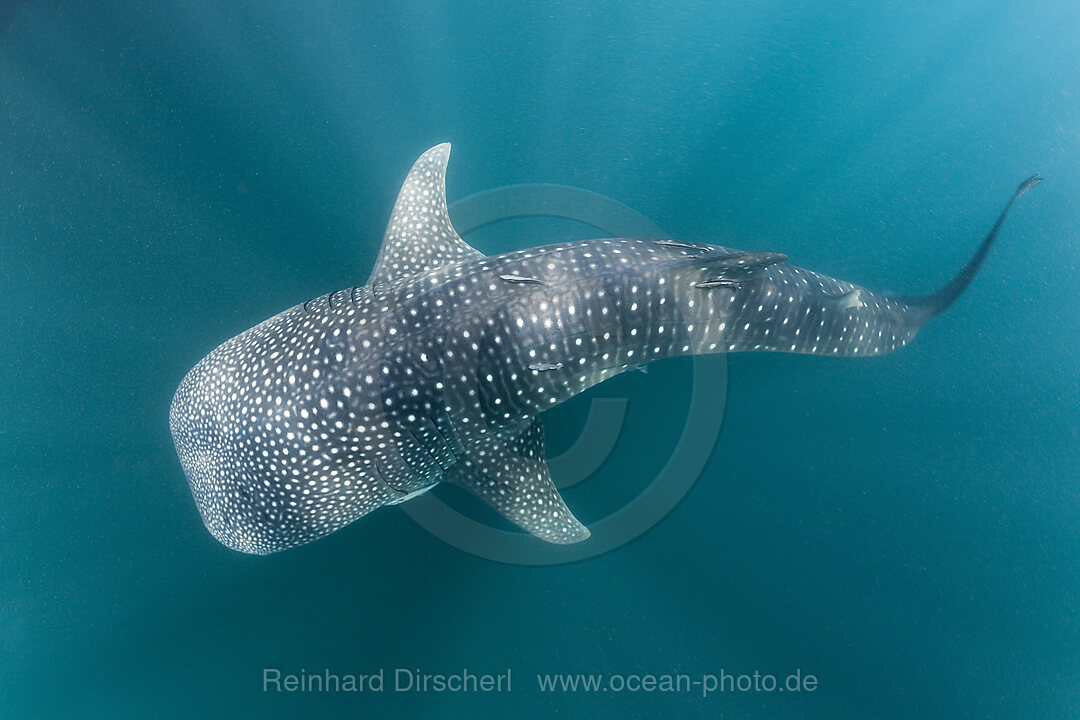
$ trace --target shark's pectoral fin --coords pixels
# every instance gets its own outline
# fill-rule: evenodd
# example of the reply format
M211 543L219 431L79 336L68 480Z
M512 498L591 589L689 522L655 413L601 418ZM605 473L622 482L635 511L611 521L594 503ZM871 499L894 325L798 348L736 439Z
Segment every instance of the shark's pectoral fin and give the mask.
M483 500L506 519L544 541L559 544L569 544L587 539L591 533L569 510L551 479L544 457L543 428L540 420L535 420L519 433L502 433L490 436L472 447L465 458L449 471L443 480L465 488Z
M445 175L450 152L450 143L443 143L428 150L414 163L397 197L374 269L368 280L369 286L421 274L440 267L483 257L482 253L469 246L456 232L448 215L445 194Z
M704 289L716 287L729 287L755 279L769 266L786 261L788 256L775 252L735 252L730 254L715 257L708 255L701 256L696 262L702 268L702 279L696 283L697 287Z

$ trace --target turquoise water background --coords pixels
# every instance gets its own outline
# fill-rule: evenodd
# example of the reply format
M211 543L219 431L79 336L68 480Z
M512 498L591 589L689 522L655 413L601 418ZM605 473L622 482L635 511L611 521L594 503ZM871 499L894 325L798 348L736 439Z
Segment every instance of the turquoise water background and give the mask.
M953 718L1080 717L1080 262L1080 4L1058 1L637 3L92 2L10 0L0 7L0 718L498 717ZM298 301L365 281L398 187L415 156L443 140L454 143L447 188L451 201L488 188L523 182L561 183L605 194L639 211L673 236L789 255L793 263L877 289L911 293L933 290L963 264L1017 183L1037 170L1047 181L1018 204L984 270L964 298L899 353L870 360L760 354L730 357L724 430L698 483L667 519L621 550L575 564L536 568L491 563L441 543L396 509L384 509L313 545L262 558L222 548L202 527L168 435L167 406L183 374L215 345ZM679 440L691 365L673 360L597 387L590 396L628 399L627 424L602 472L566 495L586 523L617 509L655 475ZM790 673L816 676L814 692L541 692L536 674ZM263 670L388 674L384 693L264 693ZM512 693L394 692L389 683L397 667L437 673L513 673ZM475 241L486 253L565 239L583 228L536 221L485 229ZM551 452L570 446L583 424L589 398L579 398L546 417Z

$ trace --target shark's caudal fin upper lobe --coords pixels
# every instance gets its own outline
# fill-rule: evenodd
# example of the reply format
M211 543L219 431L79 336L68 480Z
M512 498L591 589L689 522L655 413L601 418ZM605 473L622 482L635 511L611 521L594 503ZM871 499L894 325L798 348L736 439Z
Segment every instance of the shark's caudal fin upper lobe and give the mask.
M986 258L1010 208L1021 195L1042 181L1037 175L1021 183L968 263L943 288L929 295L914 297L887 295L787 264L779 253L747 253L703 246L693 262L700 270L700 277L692 286L708 294L707 302L696 302L701 295L688 295L682 299L685 315L700 329L689 345L691 355L705 352L772 351L837 356L868 356L889 353L908 343L925 323L948 308L969 285ZM693 245L682 245L693 253Z
M987 257L997 236L1004 223L1005 219L1016 200L1030 189L1044 181L1040 175L1036 174L1020 184L1001 212L995 223L967 264L944 286L936 292L925 296L915 297L896 297L910 307L911 321L921 324L944 312L967 289Z

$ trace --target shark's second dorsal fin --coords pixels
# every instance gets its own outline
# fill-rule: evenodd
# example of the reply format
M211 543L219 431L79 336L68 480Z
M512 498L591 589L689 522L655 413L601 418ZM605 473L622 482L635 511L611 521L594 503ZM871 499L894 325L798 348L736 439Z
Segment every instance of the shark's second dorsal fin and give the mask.
M465 243L452 226L447 210L445 195L445 175L450 152L450 143L443 143L428 150L414 163L397 197L374 269L368 280L368 285L391 282L400 278L418 275L439 267L482 257L481 253Z
M557 544L570 544L587 539L591 533L568 509L552 480L544 456L544 436L541 421L537 418L518 431L505 431L488 435L467 454L467 458L453 467L443 479L466 489L482 499L505 518L540 539Z

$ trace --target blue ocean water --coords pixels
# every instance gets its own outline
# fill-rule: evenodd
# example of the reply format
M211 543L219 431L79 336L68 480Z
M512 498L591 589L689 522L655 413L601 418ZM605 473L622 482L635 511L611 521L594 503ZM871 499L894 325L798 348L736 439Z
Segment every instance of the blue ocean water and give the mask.
M831 718L1080 717L1080 373L1079 255L1080 5L1057 1L610 3L83 2L11 0L0 9L0 362L0 717L624 717ZM729 358L724 428L696 485L663 521L631 543L597 558L543 568L490 562L439 541L397 509L384 509L315 544L261 558L222 548L202 527L168 435L167 406L182 375L215 345L292 304L366 279L399 184L417 154L443 140L454 144L447 188L451 201L491 188L526 182L559 183L603 194L631 207L675 237L788 254L793 263L880 290L929 292L960 268L1018 182L1036 170L1048 180L1018 203L985 269L959 303L900 352L874 360L755 354ZM594 397L627 399L624 430L598 476L567 492L568 501L588 523L627 503L664 465L678 440L691 386L689 361L669 361L601 386L546 417L552 454L572 446ZM382 692L279 692L263 683L267 668L287 674L385 674ZM512 674L510 692L395 691L397 669L419 674ZM582 227L524 220L482 230L475 241L486 253L568 238ZM704 691L703 677L814 675L814 689ZM603 690L544 692L537 675L600 674ZM632 689L645 675L688 677L688 690Z

